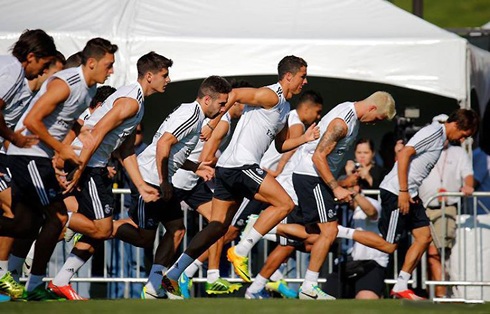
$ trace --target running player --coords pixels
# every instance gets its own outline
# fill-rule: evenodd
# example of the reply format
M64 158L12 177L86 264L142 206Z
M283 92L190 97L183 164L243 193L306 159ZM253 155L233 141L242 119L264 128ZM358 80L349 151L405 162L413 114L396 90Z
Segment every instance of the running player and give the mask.
M84 129L90 128L89 135L83 133L73 142L73 146L84 146L80 154L81 163L74 173L67 187L68 192L79 184L81 190L75 193L79 207L78 212L72 214L69 223L70 229L84 235L76 244L60 271L47 288L57 295L72 300L78 300L82 299L71 287L69 281L75 273L92 255L97 247L112 235L112 218L114 202L112 191L112 183L107 174L107 163L114 151L120 147L120 156L124 164L137 164L134 150L135 130L141 121L144 113L144 98L156 93L163 93L170 81L169 69L172 65L172 61L154 52L150 52L139 59L137 63L138 77L137 82L121 87L106 100L84 123ZM157 190L143 183L137 187L139 192L147 201L153 201L157 199L159 194ZM86 136L91 137L89 142L93 145L83 145L82 138ZM130 174L133 168L127 167Z
M380 185L382 206L382 214L379 223L379 228L383 238L372 232L347 229L340 231L339 237L351 239L363 244L391 254L396 250L398 241L410 231L414 240L407 253L403 265L396 282L390 294L397 298L417 300L422 298L414 294L412 290L408 289L408 282L413 271L432 240L429 226L430 222L422 202L418 196L418 188L437 162L439 158L446 140L463 142L467 138L474 135L478 129L479 119L474 110L460 109L450 115L446 122L442 124L436 122L423 128L415 134L397 155L398 159L391 171L384 179Z
M41 29L25 31L12 48L12 55L0 56L0 108L0 136L2 146L0 156L0 171L2 175L0 179L0 199L3 209L3 217L10 220L13 216L10 209L11 205L10 176L7 164L7 159L3 145L4 139L22 147L30 147L38 142L37 136L26 136L12 130L32 95L28 90L26 80L34 80L49 66L57 52L53 39ZM13 242L13 238L0 237L0 291L8 294L13 298L19 298L22 293L22 287L16 284L8 271L8 257Z
M81 67L64 70L53 75L42 87L16 126L16 130L21 130L24 135L37 135L42 142L29 148L21 148L10 144L7 154L16 162L8 162L12 173L12 201L15 218L11 220L2 220L0 224L0 234L18 237L38 239L31 272L27 284L25 297L29 300L39 300L53 298L52 294L43 288L42 281L46 271L46 267L62 229L67 220L66 208L61 198L61 188L56 179L51 159L56 151L63 160L69 160L75 164L79 164L79 159L72 147L61 142L68 132L74 125L78 117L87 107L95 92L97 83L103 83L113 71L114 55L118 47L101 38L96 38L89 41L83 51L83 63ZM42 224L41 233L37 234Z
M311 257L304 281L299 291L299 299L307 299L318 300L333 299L318 287L318 278L320 269L324 262L330 247L337 235L337 216L336 201L351 201L351 192L340 186L335 179L338 173L345 152L356 138L360 122L371 123L388 119L392 119L396 113L394 99L386 92L376 92L364 100L357 102L345 102L338 105L322 118L319 124L322 135L320 140L310 143L301 150L302 156L293 174L293 183L308 232L313 232L318 226L320 235L315 242L311 250Z
M181 297L177 281L184 270L207 249L224 235L228 229L232 218L244 196L250 199L254 198L272 204L258 221L255 229L253 228L245 242L239 244L239 251L235 253L235 248L231 248L228 255L234 263L239 274L249 282L247 259L246 255L256 242L275 225L281 221L292 209L294 205L286 193L272 176L258 166L260 160L274 138L279 152L289 151L307 142L315 139L319 135L313 124L304 135L298 138L285 140L288 132L287 119L290 109L287 100L300 93L303 85L307 83L306 78L306 63L303 59L293 56L287 56L278 64L279 82L269 86L257 89L253 88L246 88L234 89L230 95L229 103L232 104L236 101L247 104L229 145L218 161L216 171L216 185L213 198L211 223L193 238L188 248L162 279L162 287L168 292L177 297Z

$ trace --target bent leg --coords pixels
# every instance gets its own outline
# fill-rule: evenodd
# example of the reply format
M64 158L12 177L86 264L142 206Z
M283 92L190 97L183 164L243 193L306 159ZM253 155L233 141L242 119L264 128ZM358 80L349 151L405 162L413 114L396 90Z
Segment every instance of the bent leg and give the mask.
M395 243L391 243L387 242L384 238L377 234L369 231L355 230L353 234L353 240L364 245L378 250L386 253L391 254L396 250L398 245Z

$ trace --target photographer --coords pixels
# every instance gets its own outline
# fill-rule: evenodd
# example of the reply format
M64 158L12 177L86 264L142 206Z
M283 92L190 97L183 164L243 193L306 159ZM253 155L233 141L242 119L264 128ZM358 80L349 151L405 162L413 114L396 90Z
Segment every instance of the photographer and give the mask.
M345 175L341 181L345 186L353 186L358 184L361 189L378 189L379 185L385 174L384 169L375 163L374 160L375 153L373 141L370 139L362 138L357 141L355 148L355 161L351 160L347 161L345 168Z

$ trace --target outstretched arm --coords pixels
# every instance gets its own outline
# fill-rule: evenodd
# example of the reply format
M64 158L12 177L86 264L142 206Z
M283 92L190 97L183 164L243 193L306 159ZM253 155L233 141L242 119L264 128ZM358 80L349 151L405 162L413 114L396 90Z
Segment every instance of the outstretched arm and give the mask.
M335 196L338 200L349 201L351 192L339 186L330 169L327 160L327 156L332 153L339 141L347 135L347 126L343 120L337 118L330 123L325 133L322 137L313 155L312 160L324 182L331 188Z
M282 130L276 135L275 139L275 143L276 149L279 153L283 153L295 149L301 145L311 141L313 141L319 138L320 132L318 126L317 128L315 122L307 129L305 133L298 137L294 138L287 138L289 128L286 121L286 124Z

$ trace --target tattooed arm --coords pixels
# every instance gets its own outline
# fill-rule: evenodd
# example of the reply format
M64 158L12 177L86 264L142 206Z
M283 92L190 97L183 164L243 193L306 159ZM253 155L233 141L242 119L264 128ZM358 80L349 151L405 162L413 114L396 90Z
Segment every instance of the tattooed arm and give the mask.
M339 119L334 119L329 125L326 132L321 139L313 155L312 159L322 179L332 190L337 199L343 201L350 201L350 196L351 192L339 186L330 169L327 161L327 157L335 148L338 142L347 135L347 126L343 120Z

